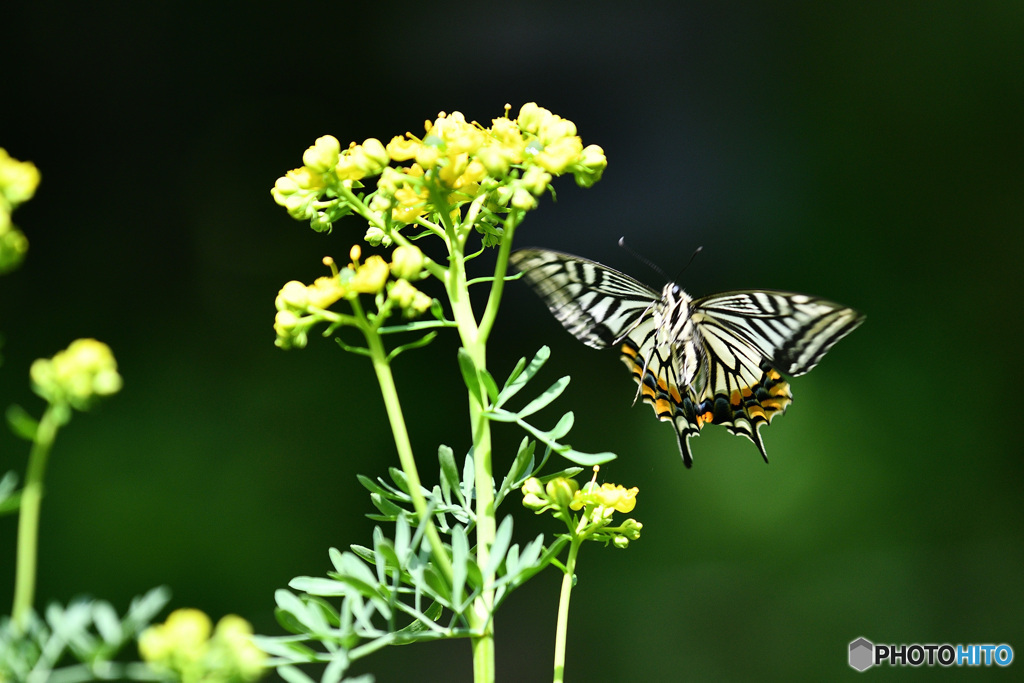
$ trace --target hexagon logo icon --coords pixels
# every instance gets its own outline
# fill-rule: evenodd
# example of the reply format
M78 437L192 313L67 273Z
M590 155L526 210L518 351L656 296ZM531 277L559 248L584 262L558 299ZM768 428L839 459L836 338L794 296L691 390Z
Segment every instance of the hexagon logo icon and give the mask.
M849 665L858 671L862 672L873 665L873 651L874 647L873 643L862 637L861 637L849 643Z

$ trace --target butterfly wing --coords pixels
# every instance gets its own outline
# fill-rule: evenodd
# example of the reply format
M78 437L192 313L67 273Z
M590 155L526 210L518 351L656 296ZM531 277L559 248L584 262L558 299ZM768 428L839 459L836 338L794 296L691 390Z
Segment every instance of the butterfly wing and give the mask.
M749 438L768 461L758 430L793 403L790 387L779 372L797 376L810 371L836 342L863 322L864 317L855 310L814 297L791 293L753 290L723 293L692 301L671 284L662 295L632 278L592 261L548 250L528 249L515 252L509 258L569 332L594 349L621 344L621 356L639 386L637 395L652 406L658 419L672 422L677 432L680 452L687 468L693 464L687 438L698 435L705 423L721 424L734 434Z
M864 316L852 309L818 298L800 294L769 291L740 291L714 295L691 302L691 317L701 373L688 388L689 402L684 400L675 419L681 438L695 434L707 422L723 425L734 434L747 437L756 445L767 463L767 456L758 428L784 412L793 401L790 387L780 374L799 375L810 371L836 342L863 322Z
M660 294L631 277L592 261L554 251L535 249L523 249L510 254L510 261L548 306L549 310L570 333L589 346L601 349L617 343L651 311Z
M738 343L743 342L760 353L775 369L796 377L812 370L831 347L863 322L865 316L852 309L813 296L773 291L737 291L714 295L693 302L695 323L714 337L733 338Z

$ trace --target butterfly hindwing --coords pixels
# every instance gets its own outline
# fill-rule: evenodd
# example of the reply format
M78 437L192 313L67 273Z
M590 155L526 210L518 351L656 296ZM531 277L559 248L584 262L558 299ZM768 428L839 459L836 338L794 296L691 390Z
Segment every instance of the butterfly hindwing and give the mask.
M758 290L729 292L693 300L675 284L669 282L660 294L628 276L592 261L554 251L528 249L515 252L509 258L569 332L595 349L620 344L621 356L638 385L637 397L651 405L658 419L672 422L677 433L680 451L687 468L693 463L687 438L698 435L704 424L715 423L751 440L767 462L767 456L758 430L793 403L791 389L780 373L798 375L809 371L834 344L864 321L858 312L815 297L790 293Z

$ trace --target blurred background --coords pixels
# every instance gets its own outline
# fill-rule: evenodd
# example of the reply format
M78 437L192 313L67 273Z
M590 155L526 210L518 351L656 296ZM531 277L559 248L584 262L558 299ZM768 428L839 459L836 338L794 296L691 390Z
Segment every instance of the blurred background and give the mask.
M327 549L369 541L371 505L355 474L382 475L397 459L370 364L316 337L305 350L284 352L273 346L274 296L285 281L322 275L321 256L343 258L366 228L356 219L320 236L273 204L268 190L318 136L329 133L345 142L417 131L443 109L483 122L532 100L575 122L585 144L601 144L610 162L602 183L587 191L565 178L517 232L518 245L560 249L605 262L660 287L659 277L615 246L620 235L674 276L698 245L705 248L679 281L695 297L733 288L783 288L824 296L864 311L867 323L836 347L814 372L793 382L795 405L763 434L772 463L766 466L751 443L712 426L692 443L696 463L683 468L672 431L645 406L629 407L635 387L614 353L589 350L566 334L524 284L509 285L490 359L497 376L546 343L553 355L539 382L571 374L573 383L555 408L575 411L574 447L620 454L601 475L641 490L634 516L644 523L643 537L626 551L587 546L581 556L571 615L567 672L569 680L816 679L849 674L847 645L861 635L877 643L1006 643L1024 653L1024 463L1020 437L1021 268L1024 261L1024 6L1020 2L752 3L702 2L494 3L18 3L3 9L0 145L43 172L37 196L13 215L32 243L22 269L0 280L1 397L38 415L43 405L28 389L28 365L87 335L111 344L126 382L121 394L69 424L52 452L42 519L38 603L90 594L125 608L131 597L161 583L173 587L173 605L243 615L262 633L277 633L272 593L296 575L323 575L330 567ZM395 363L424 477L434 482L437 444L467 450L466 401L450 336ZM549 680L559 577L553 569L514 594L497 616L500 679ZM468 641L385 650L357 665L381 680L470 681ZM0 586L12 587L16 518L0 518ZM509 503L520 541L558 527ZM0 435L0 471L24 471L27 445ZM495 470L508 466L520 433L500 431ZM870 675L956 675L923 667ZM474 265L489 274L492 253Z

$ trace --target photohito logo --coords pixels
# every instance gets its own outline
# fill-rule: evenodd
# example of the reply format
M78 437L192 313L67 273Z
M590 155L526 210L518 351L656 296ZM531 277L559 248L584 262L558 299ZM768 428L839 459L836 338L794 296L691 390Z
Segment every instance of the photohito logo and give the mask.
M933 666L937 664L945 667L954 666L1007 666L1012 663L1014 654L1012 648L1006 644L971 644L967 645L935 644L875 644L862 637L849 643L849 666L861 672L873 666L885 663L891 666Z

